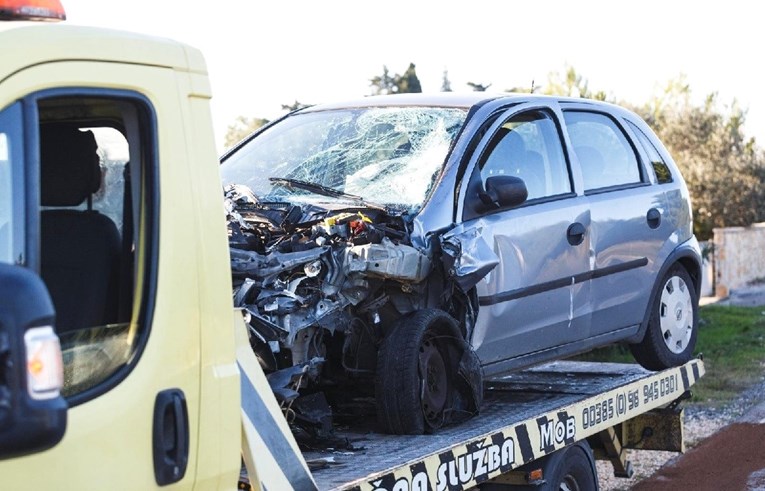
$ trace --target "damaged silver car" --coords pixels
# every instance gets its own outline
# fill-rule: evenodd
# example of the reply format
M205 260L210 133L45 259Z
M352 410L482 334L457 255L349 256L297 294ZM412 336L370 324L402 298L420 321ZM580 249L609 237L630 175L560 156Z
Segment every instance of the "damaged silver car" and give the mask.
M255 133L225 155L221 166L228 218L235 305L241 308L250 329L252 345L289 420L320 435L331 432L330 411L352 413L365 405L376 413L380 430L393 433L423 433L474 415L482 407L483 378L620 341L629 343L637 360L651 370L677 365L691 358L696 338L700 263L699 247L692 233L690 200L680 173L664 147L639 117L616 106L584 100L522 95L383 95L296 111Z

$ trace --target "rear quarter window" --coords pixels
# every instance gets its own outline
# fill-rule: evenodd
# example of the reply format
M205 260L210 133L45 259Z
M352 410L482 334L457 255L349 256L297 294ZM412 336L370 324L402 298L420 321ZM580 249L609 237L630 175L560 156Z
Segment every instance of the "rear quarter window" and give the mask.
M654 172L658 183L661 184L669 183L673 182L673 178L669 168L654 145L647 136L638 126L628 120L627 123L637 138L649 159L652 168Z

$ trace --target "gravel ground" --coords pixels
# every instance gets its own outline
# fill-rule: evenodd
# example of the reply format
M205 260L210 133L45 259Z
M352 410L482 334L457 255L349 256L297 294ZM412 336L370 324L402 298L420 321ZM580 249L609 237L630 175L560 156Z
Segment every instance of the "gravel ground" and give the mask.
M762 381L744 392L728 405L720 408L710 408L695 404L686 406L685 415L685 440L687 449L692 448L724 426L737 420L750 408L760 400L765 392L765 378ZM672 452L628 450L628 459L633 463L634 475L632 479L618 478L614 477L611 463L607 461L598 461L597 466L601 491L624 491L630 489L641 480L650 476L666 463L680 455Z

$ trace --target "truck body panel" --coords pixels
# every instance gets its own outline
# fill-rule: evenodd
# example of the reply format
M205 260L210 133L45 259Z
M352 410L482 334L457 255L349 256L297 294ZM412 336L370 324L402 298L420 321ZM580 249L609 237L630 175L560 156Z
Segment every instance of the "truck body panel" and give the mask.
M397 489L467 489L584 439L588 438L639 415L668 404L677 399L705 373L702 360L693 360L685 365L659 372L649 372L634 364L619 364L592 362L555 362L487 381L487 394L479 416L461 424L443 429L437 435L397 436L376 434L363 427L339 434L361 449L356 452L329 450L304 454L308 462L323 467L313 472L319 489L388 490Z
M154 310L148 319L150 334L129 375L108 391L68 409L69 423L64 439L52 450L0 463L3 488L16 489L27 487L31 475L39 485L77 489L113 486L116 482L138 490L156 486L152 463L155 396L165 389L180 389L186 398L190 436L188 466L180 485L208 490L234 486L240 469L239 376L235 361L228 254L214 141L210 123L209 104L210 90L202 58L197 51L175 42L98 29L45 25L0 30L0 44L8 47L0 72L0 110L21 99L27 108L34 106L39 94L53 98L59 89L73 95L132 93L147 100L155 121L144 143L152 145L153 162L145 162L158 172L157 237L140 237L136 251L137 278L142 278L146 256L157 265L155 285L138 281L133 309L147 293ZM27 146L34 147L34 121L23 121ZM153 216L144 209L140 217L140 231ZM24 167L38 165L32 151L27 153ZM35 193L38 183L26 182L26 193ZM26 208L28 217L38 213L36 207Z

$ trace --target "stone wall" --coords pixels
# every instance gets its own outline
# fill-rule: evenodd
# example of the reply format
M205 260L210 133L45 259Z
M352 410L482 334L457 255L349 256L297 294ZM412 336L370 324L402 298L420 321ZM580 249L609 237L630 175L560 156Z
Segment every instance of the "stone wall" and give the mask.
M765 223L758 223L747 227L738 227L718 228L714 229L714 258L715 280L715 295L719 297L727 297L731 290L745 286L751 282L765 280Z

